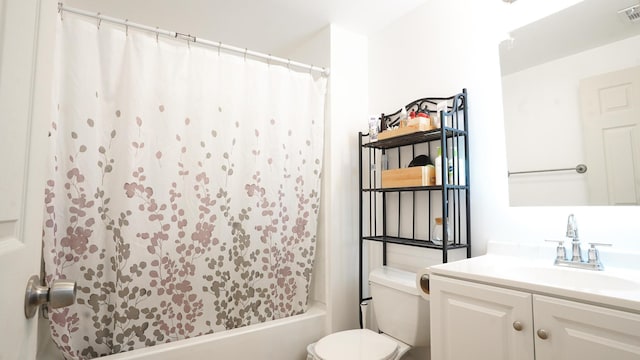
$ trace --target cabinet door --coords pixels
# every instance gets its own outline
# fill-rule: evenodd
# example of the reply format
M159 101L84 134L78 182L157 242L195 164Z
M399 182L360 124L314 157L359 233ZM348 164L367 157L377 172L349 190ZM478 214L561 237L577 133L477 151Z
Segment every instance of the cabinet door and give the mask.
M532 301L531 294L432 275L430 281L431 296L430 300L431 324L431 347L432 359L445 360L534 360L533 337Z
M564 300L537 295L534 295L533 305L534 309L534 320L536 332L543 329L547 334L547 339L541 339L539 335L535 335L536 359L541 360L561 359L566 360L593 360L600 359L623 360L640 359L640 315Z

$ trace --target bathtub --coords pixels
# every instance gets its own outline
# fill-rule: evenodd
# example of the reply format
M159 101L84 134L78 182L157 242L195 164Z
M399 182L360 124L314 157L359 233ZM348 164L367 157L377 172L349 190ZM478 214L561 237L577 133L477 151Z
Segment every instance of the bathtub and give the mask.
M303 360L307 358L306 346L325 336L326 312L324 304L317 303L312 305L306 313L286 318L193 338L98 358L106 360L179 360L221 359L236 360ZM49 345L43 345L46 349L41 349L36 360L62 359L62 355L52 353L56 347L49 341Z

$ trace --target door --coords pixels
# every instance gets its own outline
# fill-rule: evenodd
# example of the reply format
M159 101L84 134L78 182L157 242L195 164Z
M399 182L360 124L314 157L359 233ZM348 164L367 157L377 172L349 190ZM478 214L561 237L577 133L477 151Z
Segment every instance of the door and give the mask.
M432 275L430 279L431 349L431 358L442 360L534 360L532 305L531 294Z
M585 154L588 168L587 177L590 205L633 205L640 204L640 66L584 79L580 82L580 102L584 136Z
M566 360L598 360L602 359L621 360L640 360L640 315L564 300L537 295L533 295L534 318L536 333L541 330L546 331L545 340L537 334L535 339L536 359L541 360L561 359Z
M3 287L0 291L0 360L35 359L37 317L27 320L24 313L24 298L27 281L31 275L39 274L42 230L42 217L47 131L51 116L51 102L50 98L53 48L55 36L56 2L49 0L0 0L0 283Z

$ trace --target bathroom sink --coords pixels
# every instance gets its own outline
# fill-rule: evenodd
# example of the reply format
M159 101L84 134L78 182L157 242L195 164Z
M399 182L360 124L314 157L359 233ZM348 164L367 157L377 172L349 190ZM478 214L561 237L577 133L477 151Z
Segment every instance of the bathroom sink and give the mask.
M440 265L432 266L429 271L431 275L440 275L478 281L489 284L493 284L545 294L560 296L627 309L636 312L640 312L640 271L633 269L606 267L604 271L588 270L553 265L553 259L544 259L488 254L472 258Z
M511 267L506 275L515 280L537 283L544 285L580 291L586 291L594 293L611 294L615 294L635 291L640 293L640 282L632 279L619 271L600 271L576 269L556 266L552 265L544 266L535 266L521 265Z

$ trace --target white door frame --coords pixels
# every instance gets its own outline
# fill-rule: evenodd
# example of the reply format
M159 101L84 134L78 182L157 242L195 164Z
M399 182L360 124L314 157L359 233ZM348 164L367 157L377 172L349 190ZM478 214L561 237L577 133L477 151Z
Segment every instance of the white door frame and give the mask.
M0 306L0 360L35 360L36 348L37 317L27 320L24 314L24 297L26 284L29 277L40 273L40 263L48 128L52 118L51 93L57 2L50 0L0 0L0 142L0 231Z

